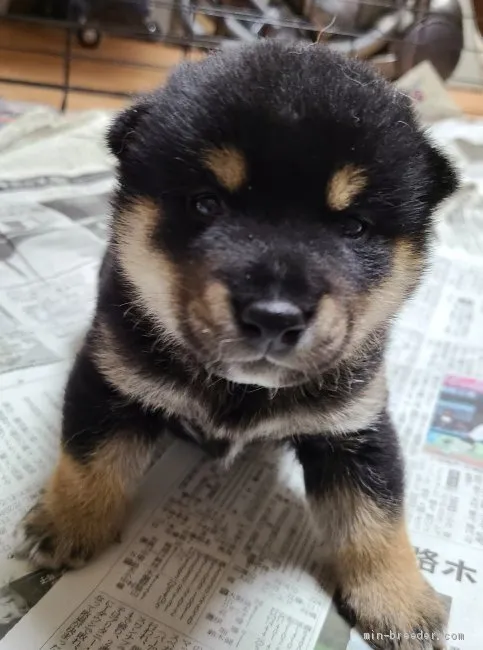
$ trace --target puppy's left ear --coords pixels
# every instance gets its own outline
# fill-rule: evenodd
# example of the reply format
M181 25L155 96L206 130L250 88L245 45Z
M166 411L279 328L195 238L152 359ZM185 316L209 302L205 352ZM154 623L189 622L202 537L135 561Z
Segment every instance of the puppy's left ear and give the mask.
M118 114L108 130L106 139L109 150L120 160L123 160L133 140L138 125L143 116L148 112L152 102L152 97L147 95L140 98L132 105Z
M455 168L448 158L437 147L427 140L425 142L425 151L429 178L428 191L428 200L431 208L435 208L438 204L451 195L458 189L459 183L459 178Z

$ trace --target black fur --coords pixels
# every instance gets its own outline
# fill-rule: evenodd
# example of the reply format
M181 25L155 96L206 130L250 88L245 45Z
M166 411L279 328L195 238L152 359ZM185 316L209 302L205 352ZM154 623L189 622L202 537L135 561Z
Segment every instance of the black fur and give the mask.
M361 492L371 499L382 509L391 514L399 514L403 502L404 476L402 460L395 432L387 414L383 412L378 420L369 428L360 430L351 435L328 439L326 436L300 436L295 440L294 445L299 459L303 467L307 493L314 497L335 493L343 485L352 492Z
M93 452L114 435L124 435L137 436L147 442L152 441L159 436L160 431L168 425L161 413L147 412L139 409L138 405L131 402L103 378L88 355L82 353L78 355L66 387L63 414L63 438L64 448L74 457L83 462L88 462Z

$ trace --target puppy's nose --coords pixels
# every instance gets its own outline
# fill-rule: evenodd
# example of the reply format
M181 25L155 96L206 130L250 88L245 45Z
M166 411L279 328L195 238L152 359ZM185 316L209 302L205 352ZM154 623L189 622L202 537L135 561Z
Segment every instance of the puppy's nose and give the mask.
M306 327L306 320L301 309L291 302L280 300L260 300L251 303L244 308L240 315L241 327L244 334L254 343L261 346L271 344L270 349L275 352L281 352L288 351L295 346Z

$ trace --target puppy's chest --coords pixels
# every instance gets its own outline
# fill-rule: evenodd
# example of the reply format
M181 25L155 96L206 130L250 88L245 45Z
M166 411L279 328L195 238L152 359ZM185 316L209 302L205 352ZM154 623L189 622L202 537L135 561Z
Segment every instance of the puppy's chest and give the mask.
M236 442L227 437L220 435L220 431L214 432L212 428L201 426L187 415L186 417L181 416L177 417L170 417L168 421L168 427L171 433L180 438L196 444L200 446L212 456L216 458L225 458L234 454L235 447L237 451L243 446L243 442Z
M232 395L214 397L201 393L197 395L195 391L185 403L183 408L175 408L169 412L170 423L177 434L191 439L204 446L212 446L214 451L219 443L222 449L228 441L240 445L260 438L269 437L278 418L278 410L260 398L252 399L238 399Z
M190 399L169 410L168 415L171 428L179 435L187 437L205 447L216 455L225 455L227 448L234 445L239 448L257 440L282 440L297 434L322 432L329 413L332 418L336 411L335 404L324 404L324 400L315 400L310 403L293 402L290 398L269 399L265 391L257 391L257 394L244 394L244 388L241 396L231 394L212 396L193 393Z
M181 393L171 390L167 395L162 390L162 400L156 404L168 417L173 418L186 435L200 444L224 445L227 441L239 448L258 440L284 441L298 435L336 435L359 430L371 425L383 410L386 400L385 378L382 366L368 382L361 382L351 392L342 390L336 391L319 389L309 394L307 390L294 393L279 391L274 398L265 390L254 390L250 392L243 387L234 393L228 391L213 393L185 386Z

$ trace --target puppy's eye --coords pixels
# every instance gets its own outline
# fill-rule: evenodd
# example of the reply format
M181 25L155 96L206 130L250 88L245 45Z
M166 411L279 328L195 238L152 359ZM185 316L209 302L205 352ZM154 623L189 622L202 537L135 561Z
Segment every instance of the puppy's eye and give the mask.
M344 237L356 239L362 237L366 232L369 226L368 222L360 218L349 216L337 219L336 226L339 233Z
M205 218L214 218L220 216L224 211L224 206L222 200L214 193L204 193L196 195L191 198L191 205L193 212Z

